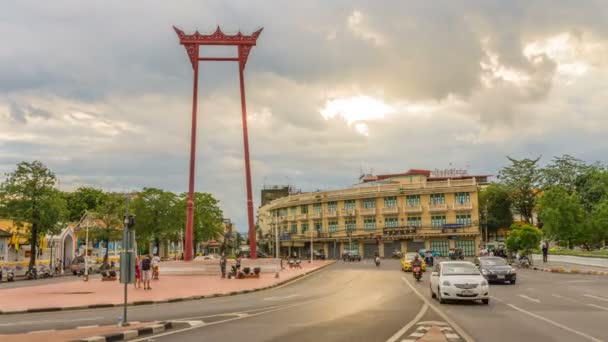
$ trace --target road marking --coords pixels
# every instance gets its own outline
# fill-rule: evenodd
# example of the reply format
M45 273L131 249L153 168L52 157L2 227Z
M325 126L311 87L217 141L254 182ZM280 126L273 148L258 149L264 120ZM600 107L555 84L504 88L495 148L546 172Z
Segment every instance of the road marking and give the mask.
M445 322L439 321L422 321L424 322L419 322L418 325L437 325L444 326L449 325Z
M602 342L601 340L580 331L571 328L566 326L544 317L534 313L528 311L511 304L506 303L506 305L518 311L543 321L552 325L558 327L575 334L585 338L591 341L598 342Z
M100 319L101 319L105 318L100 316L99 317L83 318L78 319L56 320L51 320L29 321L23 321L8 323L0 323L0 327L18 326L21 325L37 325L51 323L64 323L68 322L85 321L92 321Z
M558 294L552 294L553 297L559 298L563 299L564 297Z
M80 326L75 329L82 329L95 328L100 326L98 325L89 325L85 326Z
M443 335L448 339L460 339L458 335L457 334L447 333Z
M276 308L264 311L243 316L239 316L223 320L212 322L197 326L193 326L177 330L173 330L163 333L155 335L150 337L131 340L131 342L148 341L152 338L155 338L172 335L200 328L206 327L212 325L219 324L242 319L250 317L253 317L272 312L312 303L322 299L315 299L308 301L302 302L289 305L280 306Z
M536 303L541 303L541 301L539 299L533 298L530 297L525 295L519 294L518 296L520 297Z
M44 333L53 332L56 330L54 329L50 329L46 330L32 331L28 332L28 334L33 334Z
M499 298L494 296L490 296L491 298L492 299L497 301L501 303L505 303L503 302L505 301Z
M468 342L472 342L475 340L471 336L466 333L461 327L450 318L442 311L436 307L425 297L412 285L407 281L405 277L401 277L402 279L419 298L420 298L443 319L451 326L452 326L463 339Z
M586 294L583 296L590 298L596 299L598 300L607 301L608 303L608 298L601 297L588 294Z
M608 307L605 307L593 304L587 304L585 305L600 309L608 311Z
M425 315L428 309L428 304L425 303L420 310L413 320L408 323L398 331L385 342L393 342L397 341L399 337L400 337Z
M262 299L265 300L269 301L278 300L282 300L291 298L296 297L301 295L295 294L292 295L282 296L269 297Z

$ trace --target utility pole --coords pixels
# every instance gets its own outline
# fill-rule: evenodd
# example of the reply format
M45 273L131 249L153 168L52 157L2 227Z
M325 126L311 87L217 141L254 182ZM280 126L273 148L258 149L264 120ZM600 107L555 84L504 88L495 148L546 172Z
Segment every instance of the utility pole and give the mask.
M278 210L275 210L274 220L275 240L275 253L277 260L279 257L279 251L280 249L279 244L279 240L278 217Z
M487 249L488 239L488 211L487 207L488 201L486 200L485 204L484 213L484 217L485 235L485 243Z

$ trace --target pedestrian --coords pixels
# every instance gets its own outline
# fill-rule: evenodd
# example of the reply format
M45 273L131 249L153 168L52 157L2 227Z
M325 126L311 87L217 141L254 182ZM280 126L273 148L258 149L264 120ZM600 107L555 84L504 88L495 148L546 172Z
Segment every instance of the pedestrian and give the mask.
M242 258L240 252L237 256L236 261L236 270L237 272L240 271L241 265L241 260Z
M545 263L547 262L548 258L548 242L545 241L545 242L542 247L543 261Z
M223 252L220 259L220 266L221 274L221 278L226 278L226 269L227 261L226 257Z
M142 258L141 265L142 277L144 288L144 290L151 290L150 283L152 275L152 261L150 255L146 255Z
M136 258L135 267L135 280L134 287L136 288L140 288L141 282L141 271L140 258L138 257Z
M157 255L155 255L152 259L153 275L153 279L157 280L159 279L159 275L160 257Z

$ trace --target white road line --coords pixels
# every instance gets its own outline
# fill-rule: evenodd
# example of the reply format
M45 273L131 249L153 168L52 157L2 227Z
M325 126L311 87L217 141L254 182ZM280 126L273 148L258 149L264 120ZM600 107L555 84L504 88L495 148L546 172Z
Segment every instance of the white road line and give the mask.
M601 305L589 304L585 304L588 306L604 310L608 311L608 307L600 306Z
M295 294L292 295L282 296L269 297L262 299L266 301L282 300L299 296L301 295Z
M443 335L448 339L454 339L452 340L460 339L458 335L456 334L447 333Z
M425 303L420 310L413 320L408 323L388 339L386 342L393 342L397 341L399 337L400 337L425 315L428 309L428 305Z
M490 296L491 298L492 299L497 301L501 303L505 303L503 302L505 301L499 298L494 296Z
M421 337L425 335L424 333L418 333L414 332L416 333L412 333L408 336L414 337L418 337L417 338Z
M584 294L585 297L591 298L599 300L608 302L608 298L601 297L588 294Z
M0 327L4 327L24 325L37 325L51 323L62 323L82 321L92 321L104 318L100 316L97 317L68 319L64 320L50 320L28 321L23 321L7 323L0 323Z
M28 332L28 334L32 334L45 333L57 331L54 329L50 329L46 330L32 331Z
M558 294L552 294L552 296L558 298L563 299L564 297Z
M447 323L456 330L456 331L465 341L469 342L473 342L475 340L471 336L466 333L459 325L450 318L444 312L440 310L432 304L431 304L429 300L425 297L411 284L407 281L405 277L401 277L402 279L419 298L420 298Z
M518 311L543 321L552 325L560 328L585 338L591 341L598 342L602 342L602 340L596 338L580 331L571 328L566 326L544 317L534 313L528 311L511 304L505 304L508 306Z
M418 325L435 325L444 326L449 325L445 322L439 321L422 321L424 322L419 322Z
M82 329L95 328L100 326L98 325L89 325L85 326L80 326L75 329Z
M541 301L539 299L533 298L530 297L525 295L519 294L518 296L520 297L536 303L541 303Z

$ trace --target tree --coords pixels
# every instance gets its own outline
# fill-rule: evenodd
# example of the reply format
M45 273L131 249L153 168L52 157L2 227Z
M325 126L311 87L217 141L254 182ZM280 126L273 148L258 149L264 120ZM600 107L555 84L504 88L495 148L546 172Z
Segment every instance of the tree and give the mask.
M498 178L509 190L513 209L515 213L519 214L525 222L532 224L537 192L539 187L541 177L538 167L538 162L540 158L534 159L527 159L517 160L507 156L512 165L506 166L500 170Z
M574 193L569 193L567 189L561 186L555 186L543 193L539 200L539 215L544 224L543 228L547 236L558 241L566 242L569 248L574 243L584 243L586 239L584 235L586 226L584 211L578 194Z
M511 210L512 205L509 191L503 184L491 184L480 192L479 199L479 203L482 219L485 220L488 229L495 231L501 228L505 228L510 227L513 222L513 216Z
M576 187L579 177L585 172L588 167L583 161L566 154L560 157L554 157L551 163L544 168L540 170L542 189L548 189L554 186L560 186L566 189L569 193L573 193L576 189Z
M68 213L68 221L78 221L86 211L95 211L103 202L106 199L107 195L103 190L91 187L80 187L75 192L65 193L65 198L67 203Z
M113 193L102 193L102 196L96 197L96 206L95 211L91 212L94 218L102 222L102 226L92 231L92 237L99 240L103 241L106 249L106 252L103 257L102 267L107 267L109 252L108 248L110 240L116 240L120 238L123 227L123 220L125 209L125 198L119 194Z
M196 248L200 242L217 239L223 234L223 213L219 206L219 201L210 194L206 193L194 192L194 212L193 235L193 244ZM186 223L187 193L181 194L179 203L176 207L177 214L180 224L178 225L182 230Z
M175 237L177 232L180 228L180 219L176 215L175 208L178 202L178 198L174 193L155 188L144 188L133 201L133 211L137 219L136 233L137 239L143 247L144 251L148 251L148 243L153 240L158 254L160 245L160 241L170 237Z
M608 239L608 199L605 199L599 203L595 206L591 216L590 229L589 233L593 242L605 246Z
M584 208L589 212L593 211L594 207L603 200L608 198L608 171L599 165L591 165L583 173L578 176L576 184L577 190L580 196Z
M31 248L29 268L35 267L37 251L38 237L50 233L54 233L59 229L58 224L66 215L66 204L61 194L55 187L56 177L44 164L38 161L18 163L16 171L7 174L7 178L0 188L0 202L5 212L15 221L18 226L28 225L30 233L30 244Z
M526 254L528 254L530 250L538 248L543 235L543 232L539 229L529 224L515 223L511 226L506 242L507 249L513 252L522 251Z

